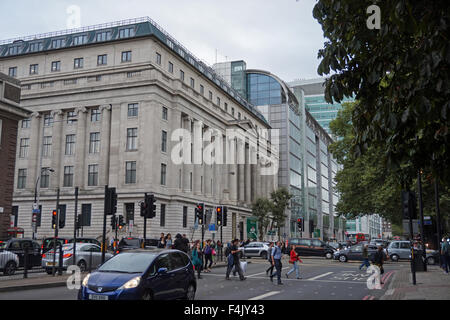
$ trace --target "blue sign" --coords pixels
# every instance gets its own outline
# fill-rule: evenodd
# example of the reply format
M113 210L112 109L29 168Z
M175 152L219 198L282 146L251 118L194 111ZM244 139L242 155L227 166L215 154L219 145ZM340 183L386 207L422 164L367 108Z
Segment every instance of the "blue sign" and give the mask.
M210 224L209 227L209 231L216 231L216 225L214 224Z

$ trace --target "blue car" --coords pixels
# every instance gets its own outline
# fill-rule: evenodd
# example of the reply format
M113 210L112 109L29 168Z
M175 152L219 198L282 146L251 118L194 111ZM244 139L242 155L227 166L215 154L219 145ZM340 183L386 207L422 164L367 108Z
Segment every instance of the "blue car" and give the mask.
M197 287L193 264L188 256L183 252L176 250L169 250L159 249L151 250L137 249L119 254L107 261L94 272L85 277L78 295L78 300L170 300L181 299L194 300Z

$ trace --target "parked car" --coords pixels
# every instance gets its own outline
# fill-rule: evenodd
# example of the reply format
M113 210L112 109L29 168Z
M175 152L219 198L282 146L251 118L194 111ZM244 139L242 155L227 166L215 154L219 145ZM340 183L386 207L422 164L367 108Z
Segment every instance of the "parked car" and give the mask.
M67 244L62 247L63 260L62 269L65 270L70 266L76 264L80 269L83 272L89 269L90 270L98 268L102 262L102 254L100 246L94 244L88 243L77 243L76 250L76 261L74 261L73 252L73 243L71 244ZM48 274L52 274L53 266L59 267L59 251L57 248L56 252L55 263L54 260L54 250L49 251L42 256L42 266ZM108 260L114 256L110 253L106 252L105 255L106 260Z
M341 250L347 248L347 246L345 242L327 242L327 246L328 245L332 247L336 250Z
M358 244L335 252L333 258L342 262L346 262L350 260L357 260L362 261L363 259L362 255L363 251L363 248L364 244ZM374 256L378 249L378 246L372 245L368 245L368 248L369 260L372 260Z
M119 242L118 247L116 253L119 253L125 250L129 250L142 248L143 239L139 238L136 238L129 237L125 238L122 238Z
M295 246L295 250L299 256L322 256L328 259L333 259L333 255L336 250L334 248L322 241L317 239L297 238L293 238L288 240L287 248L290 253L292 246Z
M153 250L138 249L124 252L115 256L103 264L99 269L85 277L78 295L78 299L83 300L164 300L181 299L194 300L197 287L193 266L189 257L183 252L176 250L157 249Z
M40 244L36 241L31 239L19 238L12 238L2 243L0 248L7 251L11 252L17 255L19 259L18 267L24 267L25 259L25 250L28 250L27 260L28 268L30 269L33 267L41 265L41 253Z
M0 272L2 272L6 276L14 275L15 272L19 266L19 259L18 255L12 252L0 249Z
M439 262L439 260L440 254L438 250L434 250L426 249L426 260L428 265L432 265L440 263Z
M78 243L87 243L94 244L100 247L101 247L101 242L94 238L82 238L84 237L78 238L77 236L76 241ZM72 238L68 240L68 243L74 243L75 238Z
M54 243L54 237L50 237L48 238L44 238L42 243L41 250L42 255L51 249L53 249ZM68 244L69 242L69 238L59 237L57 237L56 240L56 245L57 249L60 245Z
M269 247L269 243L265 242L252 242L240 248L242 250L241 252L241 256L244 257L260 257L264 259L267 259L267 255Z
M390 259L395 262L400 260L403 259L411 259L411 245L409 241L392 241L389 245L387 249L389 254Z
M384 240L380 239L372 239L370 242L371 245L375 245L377 246L379 245L384 246L385 242Z

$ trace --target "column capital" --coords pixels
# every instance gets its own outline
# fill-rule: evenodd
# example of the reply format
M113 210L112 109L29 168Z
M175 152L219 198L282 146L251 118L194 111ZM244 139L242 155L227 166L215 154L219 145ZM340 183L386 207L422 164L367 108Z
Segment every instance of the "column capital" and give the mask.
M100 109L101 112L105 111L103 110L111 111L112 109L112 105L110 104L104 104L106 105L101 105L99 109Z
M63 111L61 110L55 110L51 111L51 114L54 119L56 116L61 116L63 115Z
M31 116L31 118L36 118L38 119L42 117L42 114L38 112L33 112Z
M77 114L81 112L83 113L87 113L88 111L86 107L75 107L75 111Z

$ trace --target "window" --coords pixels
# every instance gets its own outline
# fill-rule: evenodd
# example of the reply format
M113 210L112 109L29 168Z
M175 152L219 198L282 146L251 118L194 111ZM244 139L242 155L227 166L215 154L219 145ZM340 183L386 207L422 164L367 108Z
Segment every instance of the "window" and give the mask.
M98 165L89 165L88 168L88 186L97 186L98 184Z
M161 65L161 53L160 55L157 51L156 54L156 63L159 65Z
M57 49L65 46L65 39L54 39L56 40L52 40L52 47L53 49Z
M83 226L91 226L91 217L92 205L90 204L82 204L81 211L81 218L80 225Z
M127 52L122 52L122 62L131 62L132 52L130 51L125 51Z
M195 88L195 80L192 78L190 78L190 84L192 88Z
M74 168L73 166L65 166L64 169L64 179L63 186L66 187L73 187Z
M31 119L30 118L22 120L22 123L21 128L23 129L30 128L31 126Z
M220 108L221 102L221 100L218 96L217 98L217 104Z
M200 94L203 95L204 95L204 86L202 85L200 85Z
M51 63L53 64L52 65L51 70L52 72L56 72L61 70L61 62L59 61L55 61Z
M18 182L17 189L25 189L26 185L27 173L27 169L19 169L18 172Z
M212 100L213 98L213 94L210 90L209 92L209 100Z
M174 68L173 63L172 64L169 60L168 67L168 71L173 74L173 72Z
M164 120L168 120L168 109L166 107L162 107L162 119Z
M107 65L107 56L106 54L104 55L98 55L97 62L98 65Z
M166 210L166 206L165 204L161 204L160 215L160 227L165 227L165 220Z
M67 135L66 138L65 155L74 155L75 149L75 135L73 134L69 135Z
M50 173L49 168L42 168L40 182L40 187L43 188L49 188L49 177Z
M180 78L184 83L185 78L185 74L183 70L180 70Z
M10 77L17 77L17 67L12 67L10 68L9 69L9 73L8 73Z
M74 69L78 69L83 68L84 64L84 58L77 58L75 59L74 60Z
M41 42L37 42L35 43L31 43L30 46L29 52L35 52L42 51L43 47L43 43Z
M134 28L124 28L126 29L121 29L119 32L119 38L126 38L134 36Z
M187 228L188 212L188 207L184 206L183 209L183 228Z
M193 188L192 171L190 174L190 190L194 189Z
M96 41L99 42L106 41L111 39L111 33L110 31L107 31L103 32L97 33L96 37Z
M34 75L38 74L38 64L32 64L34 65L30 65L30 75Z
M238 119L241 120L241 114L242 113L238 112Z
M128 184L135 184L136 182L136 162L134 161L130 162L126 162L126 179L125 183Z
M77 117L77 113L74 111L69 111L67 114L67 124L73 124L77 122L75 118Z
M99 109L97 108L93 109L91 109L91 122L96 122L100 121L101 113Z
M228 104L226 103L224 103L224 109L227 113L228 111Z
M235 110L236 109L232 108L232 116L236 115L235 114Z
M129 128L131 129L127 129L127 151L133 151L137 150L137 145L138 129L136 128Z
M24 138L20 140L19 158L25 158L28 156L29 144L30 139L28 138Z
M166 164L161 164L161 185L165 186L166 184L166 180L167 166Z
M74 36L73 39L73 45L82 45L86 43L87 43L87 35L82 35L78 36Z
M51 157L52 140L52 136L46 136L45 138L44 136L43 147L43 155L41 155L45 158Z
M138 115L138 104L134 103L136 104L129 104L128 107L128 117L137 117Z
M162 131L162 141L161 148L162 152L167 152L167 133L166 131Z
M100 133L98 132L94 133L91 133L90 136L90 144L89 153L92 154L99 153L100 151Z

